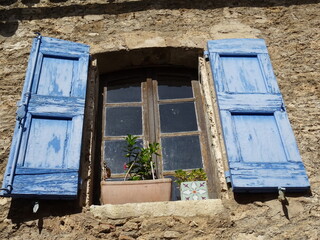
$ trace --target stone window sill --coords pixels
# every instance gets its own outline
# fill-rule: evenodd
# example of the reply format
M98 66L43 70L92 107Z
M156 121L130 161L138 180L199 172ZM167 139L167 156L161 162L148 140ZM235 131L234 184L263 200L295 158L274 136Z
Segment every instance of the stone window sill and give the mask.
M98 206L93 204L90 208L91 213L92 212L95 217L115 219L126 218L139 217L143 216L148 217L178 216L182 217L205 216L213 216L222 213L226 210L222 203L221 199L207 199L209 200L189 201L178 201L158 202L136 203L121 204L117 205L109 204Z

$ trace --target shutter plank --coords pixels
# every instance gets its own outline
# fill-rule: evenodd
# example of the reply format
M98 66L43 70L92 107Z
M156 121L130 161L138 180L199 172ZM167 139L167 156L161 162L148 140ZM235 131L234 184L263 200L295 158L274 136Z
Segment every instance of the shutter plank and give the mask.
M240 151L237 145L237 141L234 129L234 125L233 125L231 117L231 113L228 111L222 111L220 112L221 122L225 123L222 125L223 129L225 142L228 144L225 144L227 149L228 159L230 162L234 162L239 161L239 157Z
M37 94L41 95L56 96L70 96L71 87L74 83L70 80L73 76L77 76L74 72L74 65L75 59L58 58L49 56L45 56L42 60L42 66L39 81Z
M34 167L52 169L59 168L63 168L65 151L68 143L68 126L68 122L70 122L70 119L49 119L33 117L29 129L29 134L27 142L26 151L26 155L23 163L23 167L28 168L36 168Z
M33 97L30 101L28 109L28 111L34 115L44 115L50 117L50 116L71 117L78 115L84 114L84 99L80 98L76 98L70 97L69 98L63 97L57 97L43 96L39 97L37 96L33 96Z
M211 53L228 54L232 55L237 54L238 56L241 55L254 55L262 53L268 53L267 50L264 40L260 39L226 39L224 40L214 40L208 41L208 50L210 51L210 55L212 54Z
M292 130L290 124L287 114L285 112L281 112L277 111L279 112L275 112L275 117L277 121L278 125L278 127L282 133L281 137L283 142L286 147L286 152L288 161L301 162L302 162L302 160L300 156L297 144Z
M67 168L79 168L80 161L79 160L79 154L81 150L81 141L78 140L82 138L82 136L83 120L83 115L79 115L75 117L74 116L72 123L72 125L70 131L70 142L68 148L68 157Z
M275 77L269 56L266 52L265 54L261 54L257 55L260 65L259 65L262 69L262 74L264 75L265 81L268 87L268 92L276 94L276 93L280 93L280 91Z
M282 99L281 95L258 94L244 94L218 93L219 102L220 110L226 110L234 112L240 111L238 112L272 112L281 110Z
M32 174L15 175L14 184L14 188L11 194L16 197L33 197L51 199L55 199L59 198L66 199L73 199L75 193L78 189L78 170L73 172L55 173L37 173L36 171ZM47 193L50 192L50 194Z

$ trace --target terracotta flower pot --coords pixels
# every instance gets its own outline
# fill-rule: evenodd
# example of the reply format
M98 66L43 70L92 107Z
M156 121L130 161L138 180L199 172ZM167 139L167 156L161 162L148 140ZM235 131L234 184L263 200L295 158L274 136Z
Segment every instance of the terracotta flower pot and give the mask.
M171 197L171 183L172 181L169 177L164 179L149 180L135 181L101 181L101 204L121 204L128 203L149 202L166 201L170 201Z

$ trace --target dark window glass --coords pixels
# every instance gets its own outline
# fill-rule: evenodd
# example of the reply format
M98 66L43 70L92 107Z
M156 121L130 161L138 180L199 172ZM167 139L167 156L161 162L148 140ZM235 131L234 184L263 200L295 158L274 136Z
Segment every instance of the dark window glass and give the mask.
M111 86L113 85L111 85L107 87L107 103L112 103L131 102L141 102L141 88L140 83L132 83L128 84L124 84Z
M199 136L178 136L174 137L164 137L161 139L163 164L164 170L190 169L197 168L202 168L202 162L201 151L200 147Z
M185 78L179 77L166 77L164 81L160 76L159 80L158 87L159 100L166 99L171 99L188 98L192 98L193 94L191 85L191 81L185 81ZM181 79L181 81L178 80Z
M174 176L168 175L164 177L166 178L170 178L172 179L171 190L171 201L174 201L181 200L180 187L175 181L176 179Z
M105 132L106 136L124 136L128 134L137 135L141 135L142 133L142 112L141 107L107 107L106 112L106 128Z
M111 173L114 174L120 174L125 173L124 165L126 164L128 160L125 156L125 154L124 150L126 146L126 142L123 140L114 140L110 141L105 141L104 148L104 159L106 162L107 166L111 169ZM140 140L138 142L142 147L142 141Z
M175 132L194 131L198 130L195 112L195 107L193 102L183 102L185 103L162 104L161 103L159 107L160 113L160 118L161 132L164 133Z

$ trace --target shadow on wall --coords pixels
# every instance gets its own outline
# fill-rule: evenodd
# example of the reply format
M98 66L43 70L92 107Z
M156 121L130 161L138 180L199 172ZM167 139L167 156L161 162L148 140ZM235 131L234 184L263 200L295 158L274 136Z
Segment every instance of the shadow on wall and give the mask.
M247 205L248 204L253 203L259 206L259 202L264 203L273 200L278 199L279 201L279 206L280 204L284 215L289 221L290 219L288 208L292 208L291 207L287 198L287 197L294 198L301 197L303 196L308 197L312 196L311 190L307 192L289 193L285 193L285 198L281 200L281 199L279 200L277 193L234 193L234 197L235 201L239 204Z
M246 193L234 193L234 197L235 201L239 204L243 204L245 205L250 203L259 202L264 202L276 199L278 198L278 194L276 193L248 193L244 192ZM285 194L286 197L294 198L301 197L303 196L308 197L312 196L311 190L306 192L288 193Z
M40 3L41 0L21 0L22 3L28 6L31 6L35 4ZM11 5L17 2L19 2L19 0L2 0L0 3L0 5L7 6ZM50 0L50 2L57 3L63 2L67 2L69 0Z
M33 208L36 201L29 199L12 199L10 209L7 218L11 219L12 223L16 224L17 228L23 223L34 220L39 220L38 223L39 233L41 230L43 222L42 219L51 216L64 216L79 213L83 210L79 207L77 200L72 201L60 200L39 200L39 208L37 212L33 214Z
M0 34L5 37L13 36L18 27L18 20L31 20L57 18L76 16L108 14L120 14L140 11L165 9L169 10L178 9L197 9L202 10L229 7L263 7L284 6L319 3L320 0L268 0L264 1L250 0L232 0L228 1L222 0L209 1L205 0L190 1L180 0L157 0L159 1L150 0L130 1L117 3L115 0L105 0L105 3L71 4L71 0L48 0L53 4L57 3L56 5L48 7L45 6L33 7L33 5L40 3L40 0L0 0L0 6L8 6L20 2L29 7L14 7L10 9L0 9L0 23L2 24L0 28ZM3 25L10 26L3 29Z
M11 21L9 22L0 22L0 35L4 37L9 37L15 34L16 30L17 30L19 25L18 22L19 21Z

